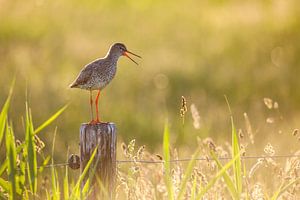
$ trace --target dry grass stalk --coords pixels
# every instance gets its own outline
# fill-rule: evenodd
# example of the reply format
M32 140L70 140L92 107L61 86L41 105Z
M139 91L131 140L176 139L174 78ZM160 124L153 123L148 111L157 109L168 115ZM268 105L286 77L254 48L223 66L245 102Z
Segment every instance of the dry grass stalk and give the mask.
M278 102L274 102L273 107L275 108L273 109L278 109L279 107L279 106Z
M256 200L265 200L263 188L262 184L258 183L254 184L254 185L251 190L250 197L251 195L251 199Z
M253 143L254 145L254 136L251 125L250 121L247 114L248 113L244 113L244 117L245 121L246 131L252 145Z
M162 164L132 162L126 167L118 168L118 180L117 191L119 199L134 199L132 200L142 199L149 200L153 198L167 200L168 196L167 189L164 180L164 168ZM241 199L246 199L247 196L251 199L266 199L270 192L268 188L278 188L278 183L282 182L287 184L291 181L300 176L300 158L288 158L283 168L274 158L260 158L252 166L244 179L244 184L246 189L242 193ZM206 138L202 139L198 137L197 139L199 148L201 149L201 155L207 159L198 161L194 167L191 176L186 185L186 192L182 199L189 199L193 196L192 192L198 193L201 188L205 187L218 171L215 162L210 160L210 150L215 151L218 157L228 157L230 150L230 144L223 146L219 146L214 142L212 138ZM124 152L124 156L128 159L133 161L137 159L146 160L163 160L162 156L156 154L152 154L146 151L145 146L137 147L134 140L127 145L122 143L122 148ZM175 198L178 194L185 171L185 165L188 163L179 162L171 163L171 180L174 188ZM214 185L201 199L231 199L226 186L224 180L220 179ZM297 197L300 192L300 183L295 183L286 191L281 195L280 199L289 199ZM264 147L264 153L269 156L275 155L274 147L269 143ZM266 181L266 177L262 176L258 171L264 172L264 170L270 172L273 176ZM179 159L178 153L176 149L171 150L171 160ZM245 147L241 143L241 152L245 151ZM194 184L196 184L196 191L193 190ZM294 154L300 155L300 150ZM232 172L228 171L229 175Z
M200 129L201 125L200 120L201 120L198 110L195 105L196 104L191 104L190 108L193 120L193 125L195 129Z
M268 109L272 109L273 107L273 100L269 98L265 98L263 99L264 103Z
M248 174L248 177L249 179L253 177L255 172L257 171L259 167L263 165L264 158L263 160L263 158L259 158L256 163L252 166Z
M216 146L213 140L211 139L213 138L208 138L210 137L206 138L207 139L203 140L204 145L205 143L207 147L211 150L215 152L216 152Z

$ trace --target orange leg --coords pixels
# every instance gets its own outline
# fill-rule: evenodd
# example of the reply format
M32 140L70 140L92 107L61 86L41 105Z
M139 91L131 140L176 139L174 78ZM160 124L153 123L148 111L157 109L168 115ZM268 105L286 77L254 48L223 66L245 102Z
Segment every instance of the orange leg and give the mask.
M96 121L94 121L93 108L93 101L92 90L90 90L90 105L91 115L91 119L90 124L92 124Z
M97 118L96 119L96 123L99 123L100 121L99 116L98 103L99 98L100 94L100 90L99 90L95 101L96 107L96 112Z

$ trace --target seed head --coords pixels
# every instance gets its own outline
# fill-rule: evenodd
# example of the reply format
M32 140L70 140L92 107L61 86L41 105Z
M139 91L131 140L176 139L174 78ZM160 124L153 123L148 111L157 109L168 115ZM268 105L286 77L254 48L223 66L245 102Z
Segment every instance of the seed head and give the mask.
M273 107L273 100L269 98L264 98L263 101L264 99L264 103L268 109L272 109Z
M184 96L181 97L181 102L180 115L183 121L183 125L184 123L184 118L185 114L187 111L187 104L186 100Z
M293 134L293 136L297 136L297 135L299 131L298 129L294 129Z
M272 156L275 154L275 151L273 147L270 143L269 143L265 146L264 151L267 155Z

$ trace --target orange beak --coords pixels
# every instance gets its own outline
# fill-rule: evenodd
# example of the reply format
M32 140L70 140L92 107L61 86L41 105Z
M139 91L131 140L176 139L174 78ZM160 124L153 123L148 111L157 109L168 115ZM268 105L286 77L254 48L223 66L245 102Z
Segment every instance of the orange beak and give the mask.
M131 52L127 50L122 54L127 57L136 64L138 65L138 63L129 56L128 53L133 55L139 58L140 58L142 57L138 55Z

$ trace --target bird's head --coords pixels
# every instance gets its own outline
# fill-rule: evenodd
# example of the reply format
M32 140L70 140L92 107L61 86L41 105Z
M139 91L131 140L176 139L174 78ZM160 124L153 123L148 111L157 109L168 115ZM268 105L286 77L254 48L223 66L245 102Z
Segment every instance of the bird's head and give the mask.
M112 45L110 49L109 54L115 56L119 57L121 56L125 56L127 57L136 64L138 65L138 63L131 58L128 54L131 54L137 57L141 58L141 56L135 54L127 50L126 46L124 44L120 43L116 43Z

